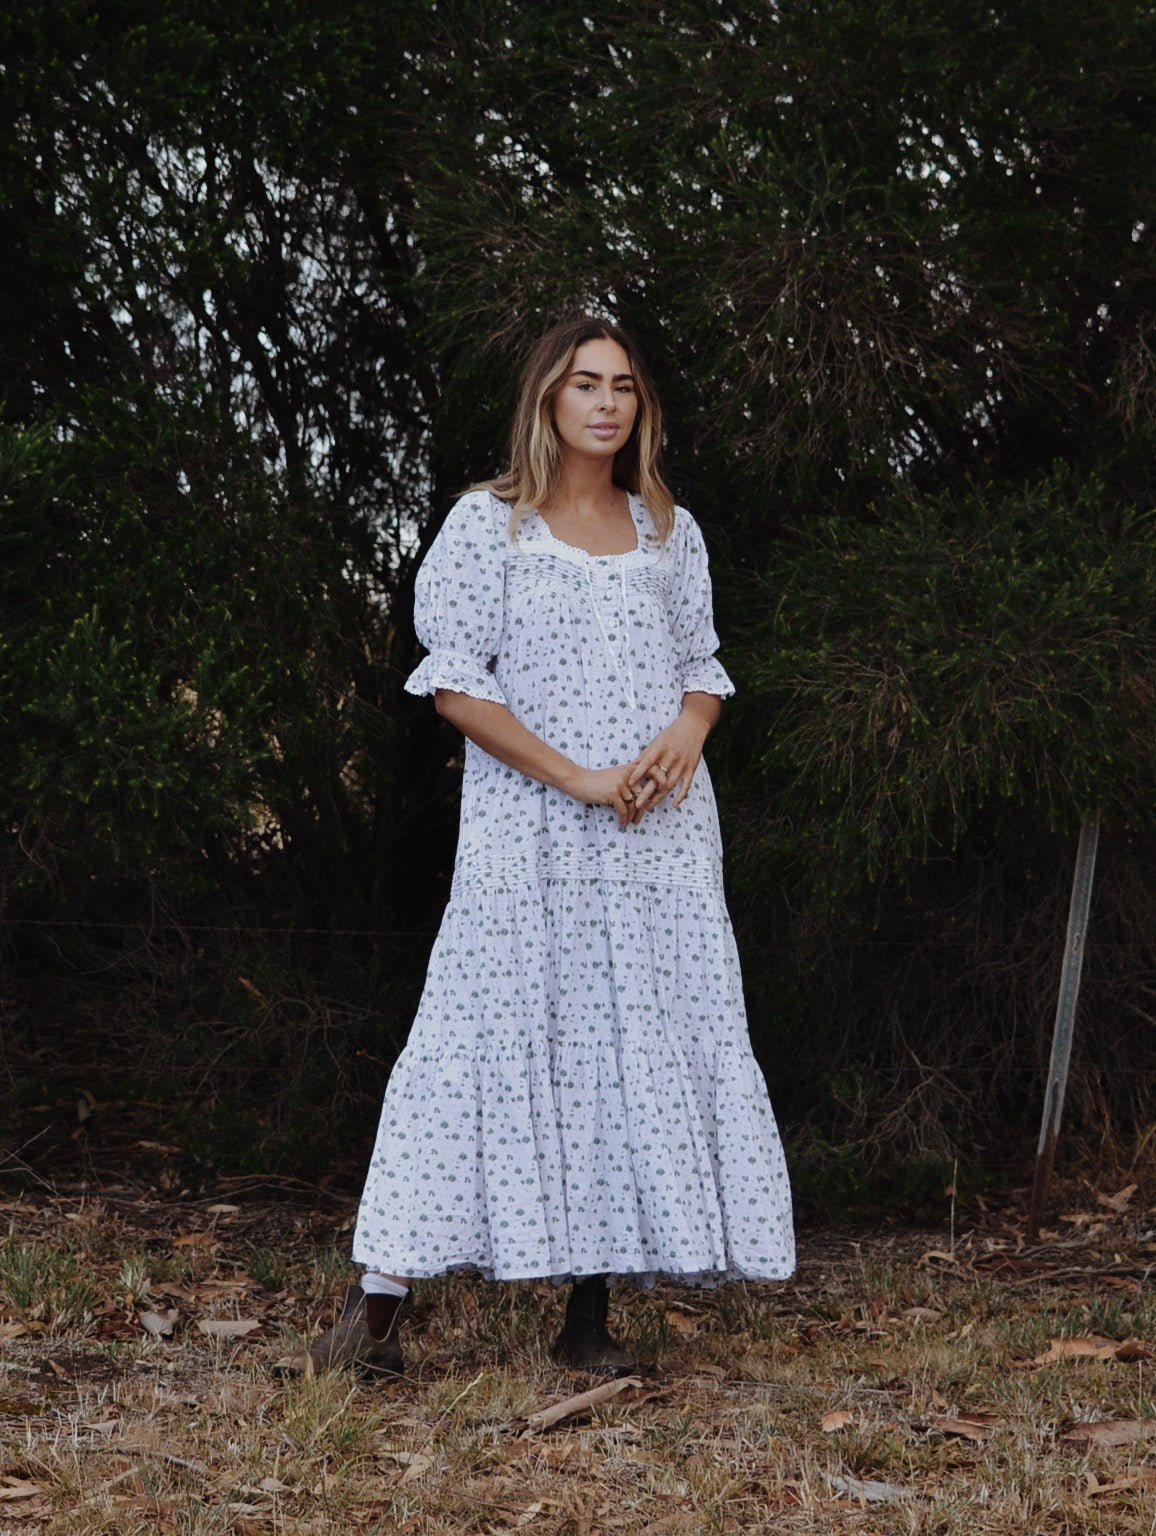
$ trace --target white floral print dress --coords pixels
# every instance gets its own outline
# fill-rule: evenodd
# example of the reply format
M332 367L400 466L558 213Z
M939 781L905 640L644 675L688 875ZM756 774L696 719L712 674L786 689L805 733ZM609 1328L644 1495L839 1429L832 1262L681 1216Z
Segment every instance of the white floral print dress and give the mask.
M795 1267L789 1185L778 1131L747 1032L736 949L724 899L716 807L705 763L681 808L668 801L622 832L610 807L586 805L527 777L467 741L458 850L452 889L409 1040L391 1073L355 1235L354 1258L384 1272L421 1279L465 1267L502 1279L606 1273L707 1283L729 1278L782 1279ZM420 569L416 593L417 632L430 653L405 685L415 695L443 688L503 703L530 729L573 760L591 768L630 761L677 716L688 690L727 696L734 690L717 659L705 546L696 523L681 507L664 546L641 500L630 498L639 544L627 555L595 556L557 541L537 513L524 518L512 540L509 506L483 490L458 501Z

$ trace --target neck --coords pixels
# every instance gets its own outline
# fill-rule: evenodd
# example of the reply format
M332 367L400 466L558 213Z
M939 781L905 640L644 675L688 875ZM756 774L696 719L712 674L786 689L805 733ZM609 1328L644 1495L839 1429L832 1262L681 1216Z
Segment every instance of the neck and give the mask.
M613 462L606 460L590 461L567 457L564 461L553 499L577 510L601 510L614 501L620 493L613 480Z

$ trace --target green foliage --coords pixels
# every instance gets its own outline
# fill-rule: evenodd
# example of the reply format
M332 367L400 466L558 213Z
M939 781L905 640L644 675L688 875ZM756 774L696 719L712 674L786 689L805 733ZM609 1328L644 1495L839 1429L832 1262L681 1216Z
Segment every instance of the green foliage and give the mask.
M1146 787L1156 780L1156 547L1152 520L1112 506L1100 485L1057 473L1021 489L899 503L874 522L814 522L792 545L783 562L751 586L743 650L749 691L744 723L782 817L808 829L817 875L835 894L960 845L993 803L1028 809L1049 829L1070 828L1099 805L1117 823L1151 824L1154 808Z
M346 847L366 821L355 764L382 740L370 649L380 628L369 584L348 571L348 545L314 499L286 496L276 477L254 475L242 443L210 434L203 420L154 405L152 426L161 441L143 439L140 411L128 425L117 407L86 432L0 429L0 539L7 619L0 657L0 709L17 726L0 796L3 819L38 856L8 876L26 884L67 867L99 870L102 879L154 879L175 895L194 895L219 880L239 853L257 858L309 815L311 801L325 807L328 838ZM189 451L199 452L195 486L181 464Z
M1151 8L1114 0L987 6L975 0L796 0L737 8L712 0L560 11L503 0L395 3L256 0L62 0L0 13L0 257L6 301L0 323L0 880L6 924L99 919L133 937L115 966L76 930L61 956L19 927L3 955L19 975L104 973L148 1018L126 1038L163 1040L179 1013L189 1050L251 1049L249 1089L275 1101L258 1143L291 1131L286 1102L350 1097L335 1051L307 1093L258 1043L347 986L368 1018L384 977L420 975L422 939L379 953L335 935L323 952L222 939L191 987L175 952L205 953L188 926L427 932L445 893L455 825L455 747L429 711L405 705L413 571L453 493L499 464L519 350L549 319L590 307L630 325L653 355L668 408L669 472L712 542L726 658L744 687L711 751L728 827L756 1037L781 1097L819 1145L872 1135L932 1156L974 1129L997 1070L1009 1124L1020 1114L1009 1057L1031 1076L1051 984L1046 923L1066 884L1064 831L1095 805L1108 816L1107 887L1133 959L1084 990L1108 1058L1128 1061L1151 948L1131 916L1150 907L1154 607L1156 36ZM278 974L278 1004L255 1021L237 1008L236 975ZM238 1097L228 1110L238 1159L245 1115Z

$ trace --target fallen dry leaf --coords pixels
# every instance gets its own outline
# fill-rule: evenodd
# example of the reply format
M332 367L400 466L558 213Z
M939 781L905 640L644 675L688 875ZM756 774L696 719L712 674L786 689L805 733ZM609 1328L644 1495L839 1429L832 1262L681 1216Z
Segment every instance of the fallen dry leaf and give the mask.
M0 1322L0 1342L19 1338L27 1335L30 1330L23 1322L14 1321Z
M1138 1420L1091 1421L1074 1425L1058 1438L1063 1444L1108 1447L1123 1446L1156 1437L1156 1419Z
M407 1484L422 1476L433 1464L433 1458L419 1453L415 1453L410 1456L408 1464L400 1480L400 1484Z
M559 1402L530 1416L527 1420L525 1434L546 1430L565 1419L575 1416L612 1399L625 1390L642 1387L643 1383L637 1377L624 1377L607 1382L598 1387Z
M1105 1195L1098 1192L1096 1196L1097 1203L1117 1213L1122 1213L1126 1208L1137 1188L1137 1184L1133 1183L1126 1186L1112 1195Z
M939 1414L929 1422L928 1428L937 1432L978 1441L984 1441L1000 1421L998 1416L992 1414L963 1412L957 1415Z
M936 1309L920 1306L914 1306L905 1310L902 1315L904 1320L915 1323L930 1323L939 1321L944 1316L943 1312Z
M939 1413L948 1413L950 1410L950 1406L947 1400L940 1394L938 1390L933 1388L932 1395L932 1407Z
M693 1338L699 1329L697 1319L684 1312L672 1309L666 1312L666 1321L683 1338Z
M931 1264L955 1266L957 1262L955 1255L946 1251L933 1249L925 1252L919 1262L922 1267Z
M36 1497L45 1491L39 1483L13 1477L4 1477L0 1484L0 1501L9 1502Z
M1052 1338L1047 1351L1033 1358L1030 1364L1040 1365L1071 1358L1130 1361L1152 1359L1152 1353L1140 1341L1133 1339L1119 1341L1097 1337L1082 1337L1078 1338Z
M212 1230L185 1234L174 1239L172 1244L173 1248L182 1248L219 1245L218 1239Z
M1132 1469L1124 1475L1110 1481L1100 1483L1093 1472L1089 1471L1086 1491L1090 1497L1098 1497L1107 1494L1126 1492L1149 1492L1156 1491L1156 1467L1143 1466Z
M833 1410L824 1415L820 1424L821 1430L825 1433L833 1433L855 1422L855 1416L850 1410L843 1410Z
M197 1328L210 1337L231 1339L243 1337L263 1325L256 1319L198 1319Z
M179 1317L178 1309L170 1308L163 1314L152 1311L145 1311L139 1315L139 1320L143 1329L152 1336L160 1338L171 1338L174 1333L175 1325Z
M824 1473L826 1480L836 1493L837 1497L853 1499L862 1503L882 1503L912 1497L912 1490L885 1482L874 1480L861 1480L834 1474Z

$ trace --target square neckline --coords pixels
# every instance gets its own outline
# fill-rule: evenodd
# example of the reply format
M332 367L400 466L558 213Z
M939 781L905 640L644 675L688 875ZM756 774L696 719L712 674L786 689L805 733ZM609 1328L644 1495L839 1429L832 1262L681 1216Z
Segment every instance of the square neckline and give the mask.
M635 535L635 543L629 550L599 554L567 541L559 539L553 532L540 510L534 509L533 516L544 535L545 540L567 554L591 561L608 561L629 560L647 552L646 545L649 541L649 537L643 527L638 509L642 505L635 493L627 491L628 507Z

